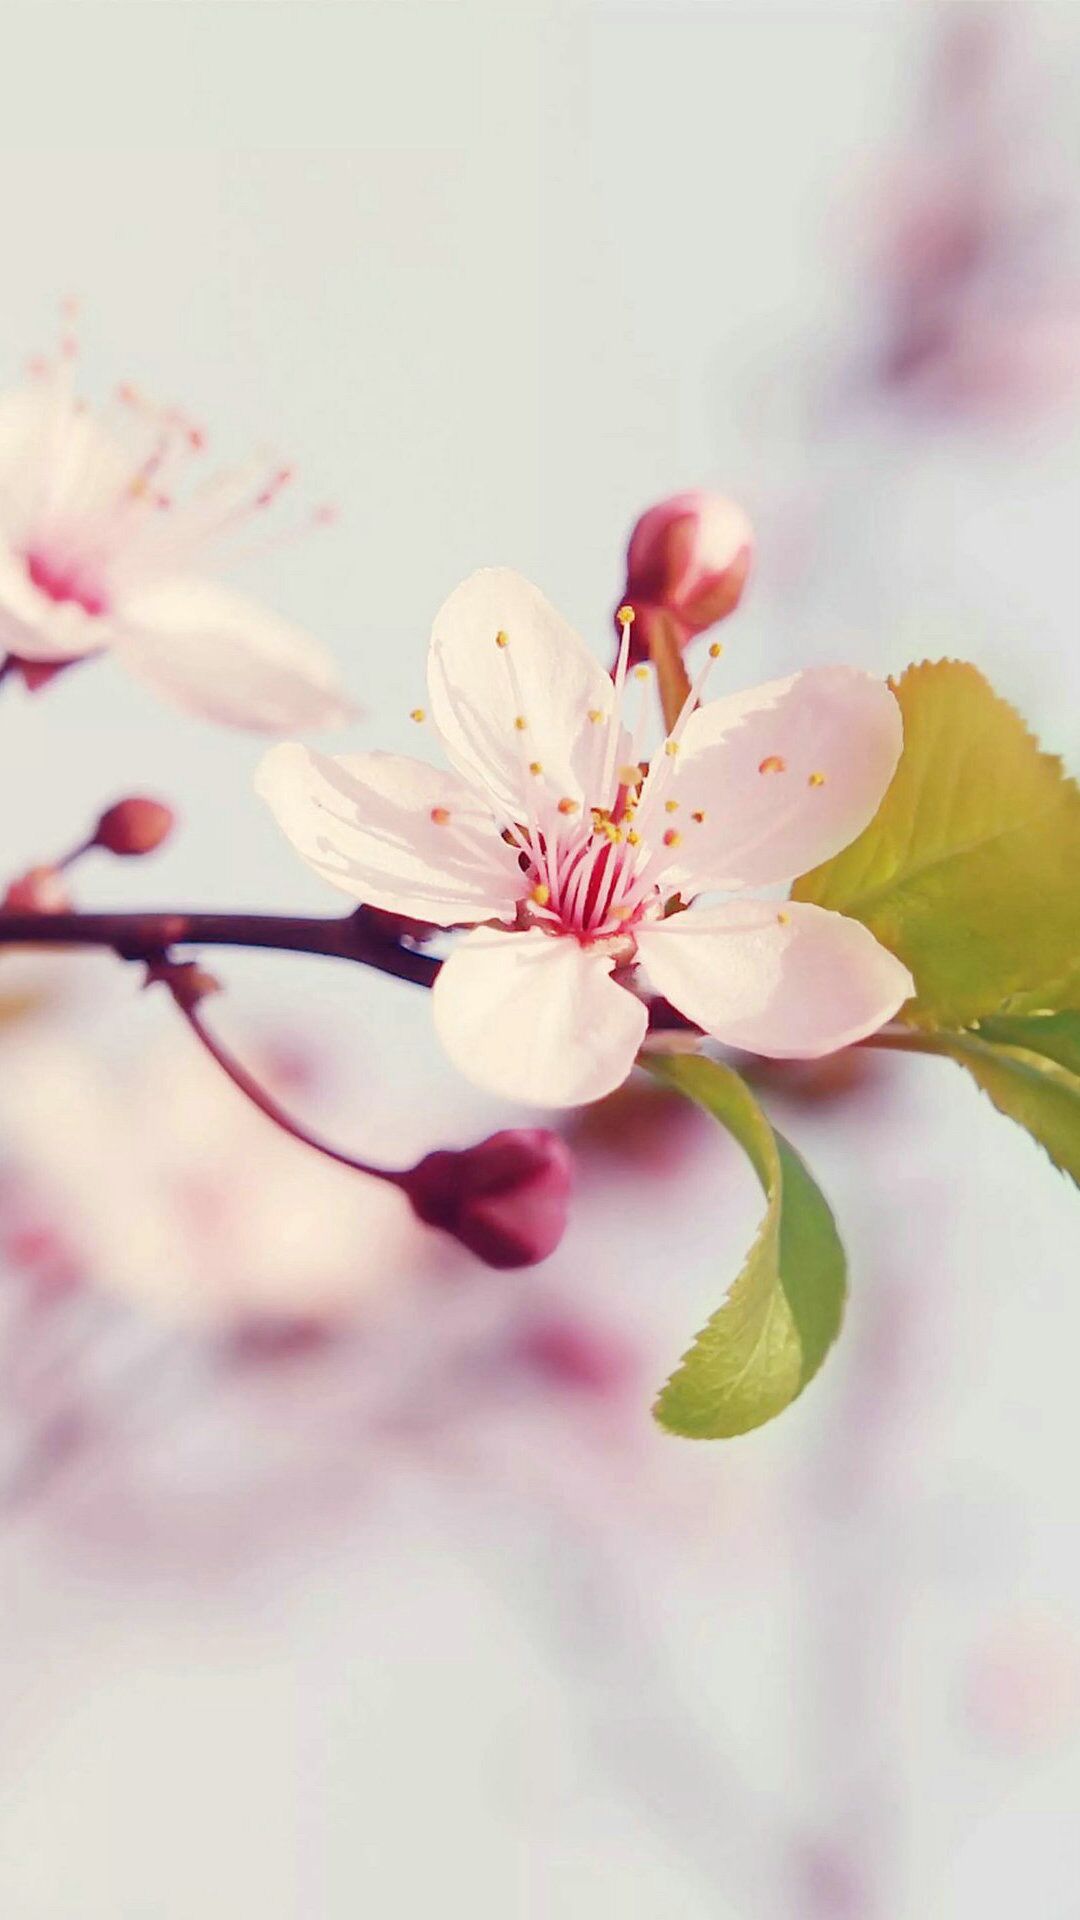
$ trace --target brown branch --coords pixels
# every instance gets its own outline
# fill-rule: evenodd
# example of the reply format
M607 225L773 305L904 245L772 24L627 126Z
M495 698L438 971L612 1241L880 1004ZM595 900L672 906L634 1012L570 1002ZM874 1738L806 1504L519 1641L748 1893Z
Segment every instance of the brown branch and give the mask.
M348 960L421 986L431 987L439 969L439 960L410 946L384 928L372 910L362 907L347 916L309 917L236 912L74 912L39 914L0 912L0 946L86 946L110 950L125 960L153 962L175 947L231 947L304 953Z

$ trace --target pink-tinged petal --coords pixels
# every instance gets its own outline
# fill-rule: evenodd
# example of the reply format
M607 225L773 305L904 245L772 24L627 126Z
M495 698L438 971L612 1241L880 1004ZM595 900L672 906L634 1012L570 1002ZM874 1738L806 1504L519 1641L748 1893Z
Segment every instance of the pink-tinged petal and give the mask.
M451 759L465 777L485 785L501 807L516 817L527 817L531 785L537 779L550 795L592 801L602 767L606 728L587 716L611 713L612 683L578 636L531 583L510 569L492 568L476 572L452 593L435 619L429 656L428 681L432 717ZM543 769L539 776L528 773L530 763ZM507 637L505 649L495 643L499 633Z
M149 584L124 597L115 611L114 650L130 673L181 708L202 717L258 732L306 731L344 725L355 711L341 684L333 657L315 638L229 589L195 577L179 576Z
M517 859L472 789L451 773L405 757L379 753L344 757L326 757L300 745L282 743L263 756L254 783L297 852L321 875L348 895L385 910L445 926L513 916L524 887Z
M890 782L902 748L902 721L898 704L885 682L851 667L815 668L703 706L686 725L671 793L678 802L679 845L669 870L669 881L687 891L736 890L790 880L846 847L872 819Z
M29 517L39 500L50 441L49 430L55 403L50 383L40 380L25 386L0 391L0 524L9 536L17 541L29 522Z
M771 1057L814 1059L862 1039L888 1021L915 989L910 973L861 923L807 904L741 901L679 914L637 932L638 953L654 986L682 1013L724 1044Z
M55 560L86 548L79 542L90 518L114 507L132 481L132 462L121 445L105 429L92 409L78 401L71 388L71 364L65 363L24 386L0 392L0 527L19 550L32 545L35 534L44 538L48 555Z
M468 1079L503 1098L548 1107L567 1107L592 1102L614 1089L628 1075L646 1032L647 1012L641 1001L611 978L613 960L581 946L573 939L538 932L501 933L481 927L462 941L444 964L433 988L433 1011L437 1033L451 1060Z
M23 554L0 542L0 655L8 653L29 661L57 661L83 658L109 645L113 631L109 618L90 614L74 600L59 601L37 588L31 579Z

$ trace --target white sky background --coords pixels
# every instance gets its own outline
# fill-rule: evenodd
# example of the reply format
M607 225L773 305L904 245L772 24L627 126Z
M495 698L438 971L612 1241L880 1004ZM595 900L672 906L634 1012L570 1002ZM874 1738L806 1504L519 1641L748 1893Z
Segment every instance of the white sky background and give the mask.
M224 456L267 442L297 463L308 500L338 502L341 525L247 568L244 581L330 641L368 712L358 742L412 750L429 620L446 591L478 563L519 565L605 650L623 542L637 510L669 490L711 483L744 499L761 529L758 587L725 636L729 686L832 655L885 671L925 652L970 653L1076 764L1080 594L1075 432L944 438L926 454L884 426L831 454L820 476L798 437L810 362L850 320L842 231L865 171L909 110L922 8L896 5L576 5L52 4L0 8L7 180L0 366L12 372L50 339L57 298L82 296L87 380L103 392L125 376L192 409ZM18 1920L350 1920L354 1913L585 1920L603 1909L631 1920L774 1920L769 1906L726 1905L709 1788L685 1751L669 1760L635 1669L569 1686L556 1655L560 1593L540 1547L504 1565L415 1492L385 1523L224 1594L89 1575L29 1529L10 1542L5 1585L0 1910ZM746 1502L761 1478L788 1513L776 1564L748 1525L751 1563L664 1585L633 1561L626 1610L656 1624L705 1743L781 1794L790 1815L849 1819L882 1838L889 1920L980 1920L1073 1912L1080 1856L1071 1814L1080 1780L1074 1724L1033 1755L982 1749L961 1718L964 1663L988 1635L1049 1616L1066 1647L1080 1644L1074 1352L1080 1330L1075 1195L944 1064L895 1062L896 1098L868 1139L866 1116L783 1114L834 1200L853 1258L852 1352L874 1335L881 1298L897 1303L912 1358L880 1487L860 1508L843 1356L777 1430L687 1469ZM172 716L106 666L74 672L39 702L0 703L0 788L7 866L68 844L120 782L180 800L186 831L152 868L94 872L87 900L330 908L335 900L298 864L249 790L258 744ZM438 1062L422 995L313 964L235 960L229 980L326 1028L338 1018L401 1072L393 1123L405 1157L490 1111ZM794 1713L787 1664L826 1662L831 1625L883 1604L872 1574L884 1554L898 1555L896 1615L884 1607L869 1678ZM756 1203L740 1184L729 1214L681 1248L672 1352L732 1273ZM1018 4L1073 101L1061 138L1076 128L1078 11ZM823 554L796 583L780 564L789 502L809 493L830 500ZM839 1558L812 1498L824 1481L859 1522ZM887 1688L888 1750L855 1751L850 1725ZM670 1294L677 1269L638 1226L656 1287Z

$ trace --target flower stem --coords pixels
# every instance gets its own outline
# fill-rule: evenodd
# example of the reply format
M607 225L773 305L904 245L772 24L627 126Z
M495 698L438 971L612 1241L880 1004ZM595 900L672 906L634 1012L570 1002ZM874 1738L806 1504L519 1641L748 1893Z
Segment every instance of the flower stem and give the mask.
M275 1098L225 1047L204 1022L199 1007L187 998L177 980L184 971L165 962L149 965L149 979L165 985L185 1022L204 1050L236 1088L270 1121L291 1138L338 1164L395 1185L402 1185L402 1177L397 1172L378 1167L335 1147L322 1139L288 1113Z
M675 726L691 690L691 685L684 661L678 626L669 614L659 610L652 618L649 629L649 649L656 674L665 727L669 731Z
M949 1048L936 1034L897 1026L886 1026L856 1044L864 1047L936 1055L949 1055Z

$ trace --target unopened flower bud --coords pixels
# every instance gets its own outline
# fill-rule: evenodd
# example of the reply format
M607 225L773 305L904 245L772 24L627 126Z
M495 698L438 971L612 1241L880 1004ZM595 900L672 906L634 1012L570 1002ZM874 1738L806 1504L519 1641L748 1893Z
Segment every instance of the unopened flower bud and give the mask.
M643 661L650 657L650 636L658 621L665 621L683 645L732 613L741 599L753 555L753 531L743 509L727 498L701 491L679 494L650 508L636 523L628 545L626 586L618 604L632 606L635 616L630 635L630 661Z
M475 1146L461 1151L441 1150L428 1155L400 1181L420 1220L446 1231L486 1264L503 1269L533 1265L545 1259L557 1248L565 1230L572 1179L572 1158L564 1140L544 1128L501 1131Z
M10 884L3 895L2 906L5 911L16 913L61 913L70 909L71 899L62 873L52 865L41 865L31 869Z
M168 837L175 823L175 817L171 809L161 802L143 796L130 796L115 804L102 815L95 830L93 844L121 857L140 857L155 851Z

